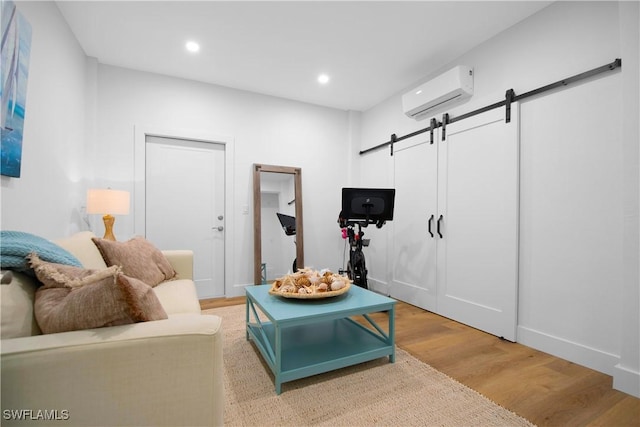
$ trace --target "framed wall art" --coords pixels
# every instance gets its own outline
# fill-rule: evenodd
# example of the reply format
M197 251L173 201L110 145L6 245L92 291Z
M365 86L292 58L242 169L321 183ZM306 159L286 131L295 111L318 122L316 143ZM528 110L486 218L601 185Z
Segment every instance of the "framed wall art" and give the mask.
M20 13L13 1L0 0L1 10L1 74L0 97L1 101L0 120L1 143L0 158L0 174L12 177L20 177L22 158L22 151L23 135L26 107L26 101L30 51L31 47L31 26L24 16Z

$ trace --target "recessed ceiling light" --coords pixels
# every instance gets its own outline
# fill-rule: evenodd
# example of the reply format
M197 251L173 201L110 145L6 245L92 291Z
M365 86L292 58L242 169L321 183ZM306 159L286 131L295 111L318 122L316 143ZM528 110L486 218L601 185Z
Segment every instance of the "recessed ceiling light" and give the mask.
M188 51L194 53L198 52L200 49L200 48L199 44L193 41L188 41L185 46Z
M330 78L327 74L320 74L317 79L320 84L326 84L329 82Z

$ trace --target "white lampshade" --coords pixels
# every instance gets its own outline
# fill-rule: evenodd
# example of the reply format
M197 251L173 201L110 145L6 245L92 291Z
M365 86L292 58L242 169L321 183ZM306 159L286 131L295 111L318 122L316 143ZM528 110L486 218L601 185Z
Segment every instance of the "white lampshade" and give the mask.
M128 191L124 191L108 189L89 189L87 192L87 214L96 214L125 215L129 214L130 202L130 194Z

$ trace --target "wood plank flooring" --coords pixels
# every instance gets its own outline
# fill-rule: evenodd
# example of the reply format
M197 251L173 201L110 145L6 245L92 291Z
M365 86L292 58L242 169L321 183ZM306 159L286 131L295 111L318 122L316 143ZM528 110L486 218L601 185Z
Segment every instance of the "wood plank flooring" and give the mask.
M640 427L640 399L612 389L612 377L516 343L501 340L494 336L399 301L396 307L396 344L412 355L539 426L609 426L614 427L631 426ZM202 309L214 308L245 303L244 297L201 300ZM373 316L382 325L386 324L383 313L378 313Z

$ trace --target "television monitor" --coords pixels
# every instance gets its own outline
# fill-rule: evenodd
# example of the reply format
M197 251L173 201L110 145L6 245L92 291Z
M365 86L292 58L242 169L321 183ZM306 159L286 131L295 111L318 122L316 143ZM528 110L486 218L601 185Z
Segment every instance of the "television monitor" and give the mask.
M295 217L286 214L276 213L277 216L286 235L288 236L296 234L296 221Z
M395 189L363 188L342 188L342 211L340 216L345 220L367 220L380 223L393 220Z

